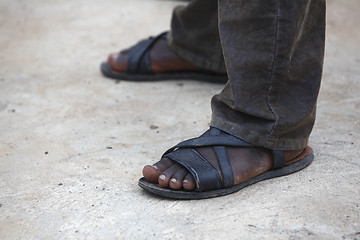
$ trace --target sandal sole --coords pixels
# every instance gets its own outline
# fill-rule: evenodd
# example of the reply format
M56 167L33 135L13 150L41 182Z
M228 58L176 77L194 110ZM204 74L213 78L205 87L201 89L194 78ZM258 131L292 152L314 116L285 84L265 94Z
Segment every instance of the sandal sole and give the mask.
M183 200L187 200L204 199L218 197L228 195L236 192L248 186L256 183L262 181L269 179L283 176L291 174L301 170L305 168L310 165L314 158L314 155L310 147L306 147L311 152L300 160L296 161L296 162L281 168L268 171L261 174L253 178L247 180L239 184L229 188L222 189L202 192L190 191L183 191L173 190L165 188L161 188L152 183L150 183L143 178L139 179L138 185L146 191L159 196L167 198Z
M117 80L134 81L153 81L176 80L195 80L212 83L220 83L225 84L228 79L227 75L225 76L213 74L210 74L202 72L175 72L171 73L151 74L126 74L128 73L121 74L113 72L110 67L108 63L103 62L100 67L101 71L104 76Z

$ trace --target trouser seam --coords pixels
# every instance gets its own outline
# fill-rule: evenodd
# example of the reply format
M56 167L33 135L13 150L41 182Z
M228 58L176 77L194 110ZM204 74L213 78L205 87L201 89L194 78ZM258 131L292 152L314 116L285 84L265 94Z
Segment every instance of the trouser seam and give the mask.
M271 106L270 101L270 92L272 88L272 86L274 75L274 71L276 60L277 44L279 36L278 37L279 31L279 3L280 2L276 1L276 22L275 35L273 53L273 58L272 63L271 72L269 80L269 85L266 98L267 104L269 108L275 119L275 122L272 127L267 136L265 146L269 140L269 139L274 131L274 129L278 122L278 117L275 112Z

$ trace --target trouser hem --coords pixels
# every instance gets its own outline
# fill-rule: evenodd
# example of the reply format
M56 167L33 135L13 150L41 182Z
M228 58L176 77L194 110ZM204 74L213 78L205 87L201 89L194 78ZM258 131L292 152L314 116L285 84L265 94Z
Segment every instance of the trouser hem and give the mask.
M227 121L229 120L213 117L210 123L210 125L241 139L252 144L256 146L262 147L275 150L297 150L304 149L308 144L308 138L298 138L294 139L284 138L268 137L250 130L243 128L237 124Z

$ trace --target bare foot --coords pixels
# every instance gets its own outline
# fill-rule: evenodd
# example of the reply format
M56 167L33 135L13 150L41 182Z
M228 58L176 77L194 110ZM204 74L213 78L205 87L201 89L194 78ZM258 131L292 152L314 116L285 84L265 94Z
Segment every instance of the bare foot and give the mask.
M228 147L226 149L233 173L234 177L234 185L236 185L267 171L273 167L273 158L270 150L264 148ZM143 168L143 175L146 179L148 181L164 188L169 187L176 190L180 189L191 190L195 189L196 185L193 176L188 171L188 170L178 164L167 158L163 158L152 166L148 165ZM215 167L221 175L220 167L218 163L216 155L212 147L200 147L194 149L197 151ZM301 154L303 150L285 151L285 158L286 164L292 163L294 158ZM207 131L204 135L209 133Z
M159 39L150 50L150 55L151 67L154 72L159 73L175 71L182 71L199 70L199 68L191 63L182 58L171 49L167 43L166 39ZM128 66L128 55L131 48L123 50L119 53L113 53L109 55L107 61L113 71L116 72L121 73L125 72Z

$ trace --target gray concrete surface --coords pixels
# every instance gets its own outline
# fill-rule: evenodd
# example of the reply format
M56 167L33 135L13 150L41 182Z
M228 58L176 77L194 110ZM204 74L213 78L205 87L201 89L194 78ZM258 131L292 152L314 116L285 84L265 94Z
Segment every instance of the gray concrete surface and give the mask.
M145 193L136 185L143 165L156 161L165 149L181 140L202 133L208 126L211 96L221 90L222 86L190 81L171 81L156 83L113 82L102 77L98 69L100 63L108 53L130 45L142 38L168 29L172 7L182 2L159 0L105 0L101 1L37 0L0 0L0 239L348 239L360 239L360 172L359 151L360 115L360 43L359 18L360 1L354 0L340 1L328 0L326 57L322 87L318 103L318 117L310 142L316 153L316 160L306 170L292 175L259 183L230 196L200 201L175 201L156 198Z

